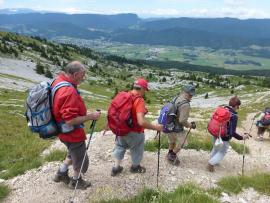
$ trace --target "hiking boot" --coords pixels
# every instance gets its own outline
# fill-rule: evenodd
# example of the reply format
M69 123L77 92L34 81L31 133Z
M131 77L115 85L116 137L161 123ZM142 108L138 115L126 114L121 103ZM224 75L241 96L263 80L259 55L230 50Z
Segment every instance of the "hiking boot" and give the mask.
M123 167L121 166L116 166L118 167L113 167L111 171L111 176L115 176L119 174L123 171Z
M91 186L91 183L88 181L83 180L81 176L78 180L76 180L73 178L71 178L69 183L68 186L69 188L74 189L75 189L77 181L78 181L77 188L77 189L81 189L84 190Z
M131 166L130 171L132 173L145 173L146 172L146 168L139 165L137 166Z
M167 159L169 162L170 163L174 165L179 165L180 163L180 161L175 153L168 153L167 155Z
M70 180L70 177L68 175L68 170L65 172L60 172L60 170L58 170L53 179L54 182L64 182L65 184L69 184Z
M210 172L214 172L215 170L213 165L209 164L207 166L207 170Z

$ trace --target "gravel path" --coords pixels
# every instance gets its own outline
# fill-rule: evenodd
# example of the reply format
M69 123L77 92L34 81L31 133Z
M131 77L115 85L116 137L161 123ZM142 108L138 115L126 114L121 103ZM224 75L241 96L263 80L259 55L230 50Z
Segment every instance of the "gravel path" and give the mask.
M90 202L101 199L124 198L134 195L145 187L156 188L156 179L157 153L145 152L142 165L146 166L147 170L146 174L131 174L129 171L130 161L129 152L125 158L123 173L117 177L111 177L110 172L113 162L111 155L114 142L114 136L108 132L104 137L101 133L96 133L89 149L90 161L90 166L85 178L91 180L93 186L85 191L79 191L74 202ZM193 182L204 188L216 187L216 181L225 176L232 175L236 175L241 173L242 157L232 150L229 151L221 165L217 167L215 173L208 172L205 168L209 157L209 153L204 151L188 150L182 150L180 158L181 163L179 167L173 167L165 161L166 150L161 150L160 175L160 186L163 190L170 191L177 187L180 184L187 182ZM45 202L67 202L74 192L61 183L56 184L51 180L58 167L59 161L46 164L39 168L28 171L25 174L6 181L12 189L12 192L4 202ZM251 150L251 154L246 156L245 169L246 173L262 170L265 171L270 171L270 165L268 162L270 154L269 149L270 143L268 139L263 142L259 142L254 139L256 132L255 126L252 130L253 138L248 140L247 144ZM220 199L224 202L270 202L270 197L259 194L251 188L235 196L229 196L225 193ZM244 126L250 126L253 115L249 115L247 119L244 123ZM146 130L147 138L155 136L154 132Z
M90 157L90 167L84 178L91 180L93 186L86 190L78 192L75 202L91 202L102 199L121 198L126 198L136 194L145 187L156 188L157 153L145 152L142 164L147 168L146 174L132 174L129 172L130 162L130 157L128 152L124 161L124 172L117 177L111 177L110 172L113 162L111 154L114 144L114 136L108 132L105 137L100 133L96 133L90 146L88 154ZM242 156L230 149L221 165L216 168L216 173L210 173L205 169L209 156L209 152L192 150L182 150L180 154L180 159L181 163L179 167L169 165L165 159L167 151L161 149L160 176L160 187L164 190L169 191L186 182L195 182L200 186L206 188L215 187L217 180L225 176L232 175L236 175L241 173ZM12 189L11 194L3 201L6 203L32 203L68 202L74 192L61 183L56 184L51 180L57 170L60 162L53 162L45 164L37 169L29 170L24 174L5 181ZM259 142L255 140L257 128L253 127L252 132L253 138L247 141L247 145L251 148L251 154L246 156L246 160L245 169L246 173L257 171L270 171L269 156L270 139L268 138L263 142ZM6 59L0 58L0 73L19 76L37 82L44 80L45 78L35 73L34 68L34 64L30 62L12 59ZM270 202L270 197L259 194L250 187L238 195L232 196L225 194L221 197L221 201L226 202L238 203L250 202L263 203ZM193 105L203 107L206 103L210 108L225 100L212 98L205 101L200 98L194 98ZM7 83L18 87L22 86L22 90L33 84L24 81L17 80ZM247 119L243 124L247 129L239 129L243 132L249 130L254 114L250 114ZM149 139L155 136L155 132L146 130L146 138ZM50 147L55 150L64 146L58 141ZM0 77L0 83L4 85L3 77ZM48 153L48 150L43 153Z

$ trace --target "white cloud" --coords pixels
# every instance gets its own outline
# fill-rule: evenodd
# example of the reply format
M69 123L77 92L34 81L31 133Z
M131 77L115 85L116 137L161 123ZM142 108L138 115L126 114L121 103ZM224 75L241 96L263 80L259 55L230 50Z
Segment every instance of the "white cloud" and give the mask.
M239 7L229 8L231 7L221 7L223 8L215 9L194 9L188 10L166 9L156 9L144 11L136 12L139 15L143 17L155 16L158 17L191 17L210 18L218 18L227 17L243 19L254 18L270 18L270 13L260 10L251 8Z
M248 7L247 0L224 0L224 4L217 8L201 8L187 9L167 8L137 9L132 8L120 9L97 9L93 8L89 9L81 9L74 7L69 7L58 9L48 9L52 11L63 12L71 14L80 13L86 13L107 14L130 13L135 13L142 17L187 17L210 18L218 18L227 17L243 19L252 18L270 18L270 13L262 10ZM171 1L188 1L186 0L168 0ZM61 0L64 1L76 1L74 0ZM41 8L37 9L41 11ZM95 1L93 0L87 0L90 1ZM193 1L198 1L196 0L190 0Z
M239 7L245 7L247 4L248 3L247 0L224 0L225 6L226 7L234 7L232 8Z
M242 19L253 18L269 18L270 16L270 14L267 12L261 10L248 8L239 8L241 7L233 9L229 8L223 8L221 11L222 15L221 17L225 16L238 18Z
M156 15L159 16L176 16L180 14L180 12L176 9L168 9L156 8L158 9L148 10L141 11L142 14Z
M65 8L60 10L60 12L68 13L69 14L84 13L82 10L72 7L68 7L70 8Z
M4 4L4 0L0 0L0 6Z

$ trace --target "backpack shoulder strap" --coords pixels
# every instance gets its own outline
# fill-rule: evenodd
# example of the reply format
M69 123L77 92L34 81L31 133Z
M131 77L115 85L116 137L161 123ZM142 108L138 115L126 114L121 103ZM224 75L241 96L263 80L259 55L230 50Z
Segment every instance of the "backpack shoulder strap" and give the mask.
M127 92L131 95L131 97L134 104L135 100L137 100L139 98L143 98L141 95L137 94L132 94L131 92Z
M183 100L183 101L176 103L176 107L177 109L184 104L188 103L190 106L190 102L186 100Z
M53 102L56 91L62 87L69 86L74 87L72 84L66 81L64 81L57 83L51 90L51 101Z
M140 95L133 95L131 94L133 105L136 105L138 101L139 98L144 98Z
M239 116L237 114L231 111L231 107L227 106L228 105L223 105L223 107L229 110L231 114L231 117L235 116Z
M176 97L173 102L174 109L174 113L175 111L177 116L179 107L183 105L184 104L188 103L190 106L190 102L185 99L180 102L176 103L175 103L178 97Z

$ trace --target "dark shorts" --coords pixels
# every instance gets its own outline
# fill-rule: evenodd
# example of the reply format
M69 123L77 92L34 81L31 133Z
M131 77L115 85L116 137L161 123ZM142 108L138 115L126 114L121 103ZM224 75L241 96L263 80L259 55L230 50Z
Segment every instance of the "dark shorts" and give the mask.
M61 142L65 144L68 150L68 152L67 157L71 159L72 161L73 169L79 172L82 165L83 160L86 150L86 145L84 141L83 142L73 143L61 141ZM86 155L83 167L82 168L82 173L86 173L87 170L89 165L89 159L87 153L86 154Z
M258 132L256 133L260 134L264 134L264 132L268 129L264 127L258 127Z

